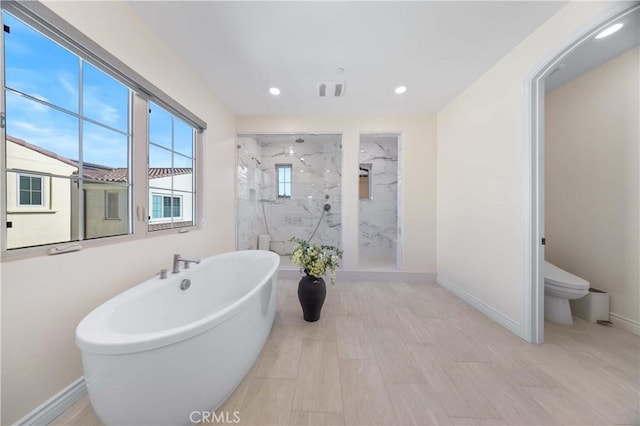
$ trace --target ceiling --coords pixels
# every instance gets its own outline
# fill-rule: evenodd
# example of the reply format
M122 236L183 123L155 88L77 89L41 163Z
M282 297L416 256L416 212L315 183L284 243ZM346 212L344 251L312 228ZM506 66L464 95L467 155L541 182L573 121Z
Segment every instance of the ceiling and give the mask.
M173 48L235 115L392 114L430 114L440 110L528 35L561 8L566 2L528 1L496 1L352 2L138 1L130 0L128 4L142 20ZM320 98L317 94L319 81L341 81L345 83L344 96L339 98ZM409 88L404 95L396 95L393 89L401 84ZM268 89L274 86L282 90L279 96L270 95Z
M586 72L612 59L640 43L640 8L611 23L607 27L616 23L623 23L623 27L617 32L607 37L600 39L590 38L584 41L565 57L553 73L545 80L545 89L549 91Z
M298 133L296 134L272 134L250 135L239 135L242 136L248 136L257 138L259 144L262 145L266 144L285 145L295 148L297 146L306 146L303 144L318 144L341 142L341 134L318 134ZM294 142L301 138L304 142L300 143Z

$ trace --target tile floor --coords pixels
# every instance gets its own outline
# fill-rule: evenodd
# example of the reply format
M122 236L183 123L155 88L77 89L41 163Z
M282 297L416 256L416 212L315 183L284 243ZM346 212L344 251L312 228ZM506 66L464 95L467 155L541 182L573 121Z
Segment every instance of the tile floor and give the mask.
M315 323L304 323L297 297L297 281L280 280L277 315L270 336L259 358L249 374L217 413L238 411L240 424L281 425L423 425L436 424L459 425L574 425L639 424L640 338L623 330L596 325L577 319L573 327L545 323L546 342L542 345L527 344L436 284L393 282L341 282L329 288L321 319ZM53 422L57 425L100 425L86 397Z

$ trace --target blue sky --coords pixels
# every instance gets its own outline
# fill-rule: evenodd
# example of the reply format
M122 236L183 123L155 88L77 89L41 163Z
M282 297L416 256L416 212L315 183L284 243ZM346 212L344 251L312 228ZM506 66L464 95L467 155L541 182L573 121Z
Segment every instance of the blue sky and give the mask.
M79 114L79 59L73 54L4 12L3 16L4 24L10 26L10 33L5 33L5 78L7 87L62 108L72 113ZM69 113L60 111L11 92L6 91L7 134L21 139L68 158L79 159L78 118ZM127 87L83 61L83 116L125 133L128 129L128 103L129 92ZM83 161L113 167L127 167L127 136L84 120L83 125ZM154 144L171 149L171 134L172 116L160 107L151 104L152 113L150 117L150 139ZM192 127L174 117L174 150L187 156L192 156ZM171 167L172 152L151 145L150 150L150 167ZM191 167L191 160L180 155L174 155L174 167Z

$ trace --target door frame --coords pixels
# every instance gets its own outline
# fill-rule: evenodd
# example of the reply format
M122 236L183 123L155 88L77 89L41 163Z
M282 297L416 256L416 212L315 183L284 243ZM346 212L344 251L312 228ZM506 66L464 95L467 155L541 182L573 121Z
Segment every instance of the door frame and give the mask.
M584 42L594 36L615 21L640 9L640 2L630 6L626 4L612 4L613 8L585 27L580 36L560 45L559 52L537 68L525 82L525 100L527 107L526 125L525 126L526 138L529 142L526 152L525 171L525 186L529 205L526 211L527 232L525 250L526 254L525 269L527 290L525 294L525 339L531 343L544 343L544 262L545 254L543 240L545 236L545 196L544 192L545 180L544 150L545 144L544 136L545 128L545 80L567 56Z

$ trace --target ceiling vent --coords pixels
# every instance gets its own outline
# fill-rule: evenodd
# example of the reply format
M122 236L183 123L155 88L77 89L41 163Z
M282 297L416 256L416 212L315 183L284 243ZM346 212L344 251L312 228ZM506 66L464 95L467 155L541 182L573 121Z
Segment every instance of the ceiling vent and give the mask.
M345 90L345 82L318 82L318 95L321 97L343 97Z

